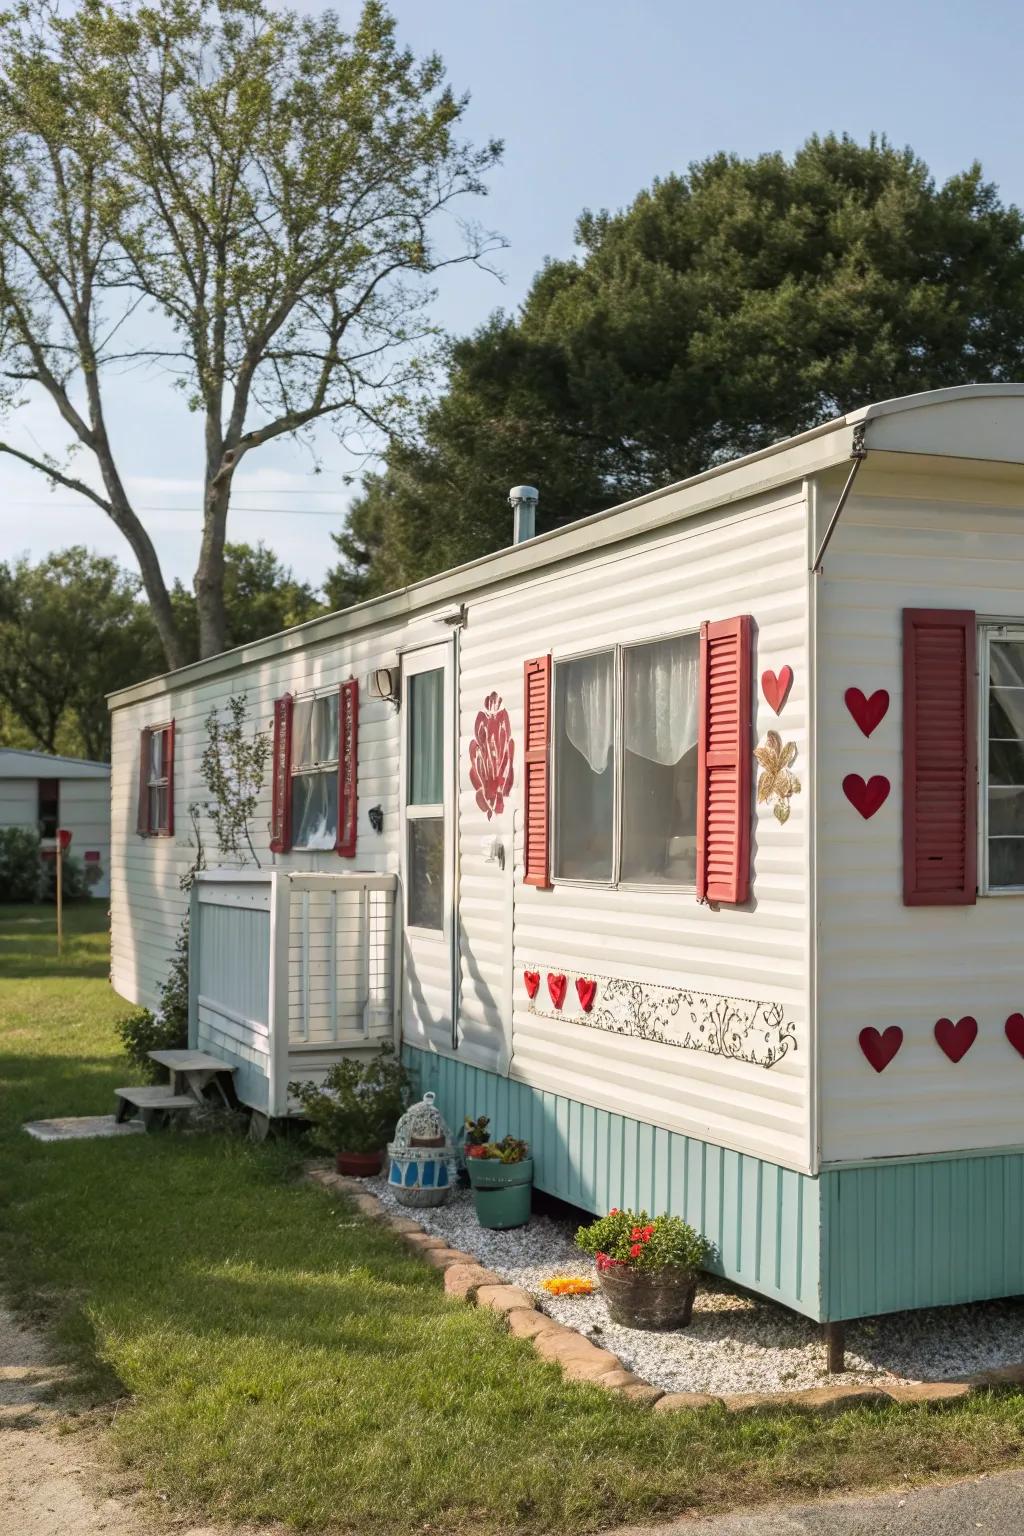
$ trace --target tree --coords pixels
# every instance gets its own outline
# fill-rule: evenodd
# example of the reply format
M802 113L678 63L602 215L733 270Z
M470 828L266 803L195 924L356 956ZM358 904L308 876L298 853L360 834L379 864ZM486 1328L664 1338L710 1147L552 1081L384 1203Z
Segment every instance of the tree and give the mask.
M204 450L203 532L194 581L201 656L227 644L224 598L226 529L233 479L243 459L266 443L328 420L338 432L391 430L419 386L431 337L429 276L450 263L477 259L496 242L471 228L457 254L447 254L433 241L438 215L463 194L483 192L482 178L501 153L496 141L477 149L456 137L468 98L453 96L436 55L419 62L396 44L394 23L379 0L367 0L355 31L346 34L331 11L312 18L257 0L91 0L66 13L44 0L25 0L0 29L0 357L7 410L38 394L49 400L91 471L75 472L71 453L28 453L3 440L0 449L103 508L133 549L168 665L179 666L188 654L153 544L119 471L105 405L104 380L111 368L148 361L173 372L202 423Z
M45 752L70 751L98 761L108 759L110 738L106 693L160 670L161 650L147 609L139 599L139 579L124 572L112 558L93 555L82 547L72 547L33 566L25 559L0 566L0 703L21 729L21 740Z
M285 567L273 551L259 541L256 545L228 542L225 546L224 601L225 615L225 647L232 648L307 621L323 611L323 605L310 585L298 581L290 568ZM199 622L195 597L179 582L175 582L171 595L177 626L190 661L200 657Z
M522 481L540 486L539 526L542 530L671 482L877 399L946 385L1021 377L1024 349L1024 221L1017 207L1003 205L977 164L938 187L920 158L874 137L865 145L833 136L810 139L791 159L771 153L747 161L722 153L655 184L620 214L584 212L577 224L578 258L545 265L515 318L499 316L450 350L448 391L422 419L419 443L390 449L383 470L368 478L338 544L343 559L327 582L332 599L381 591L510 542L507 487Z

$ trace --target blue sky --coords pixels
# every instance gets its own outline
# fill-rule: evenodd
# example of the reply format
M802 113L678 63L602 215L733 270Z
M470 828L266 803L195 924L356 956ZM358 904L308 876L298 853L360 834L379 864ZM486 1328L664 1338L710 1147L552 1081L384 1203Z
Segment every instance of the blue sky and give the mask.
M455 89L473 95L465 127L471 138L502 137L507 151L486 199L463 211L507 236L511 246L497 257L506 281L462 267L449 276L438 299L437 318L454 332L471 329L495 307L516 308L545 256L571 254L575 219L582 207L621 207L653 179L723 148L747 156L775 148L790 152L812 132L847 131L861 140L874 130L915 148L941 180L978 158L1006 200L1024 204L1024 150L1019 113L1024 56L1024 9L1008 0L977 0L973 7L948 0L869 0L856 7L745 0L719 6L637 0L391 0L401 36L416 52L440 51ZM109 413L124 473L155 538L167 577L190 580L199 541L200 428L161 376L134 374L112 382ZM340 524L349 494L340 479L351 464L325 433L321 445L324 473L314 478L306 451L277 444L251 456L238 480L229 536L269 542L302 577L317 584L335 555L328 533ZM130 551L103 515L6 460L0 556L26 552L36 557L76 541L130 560ZM18 414L7 432L29 451L63 449L66 437L42 405ZM335 7L349 20L358 8L345 0Z

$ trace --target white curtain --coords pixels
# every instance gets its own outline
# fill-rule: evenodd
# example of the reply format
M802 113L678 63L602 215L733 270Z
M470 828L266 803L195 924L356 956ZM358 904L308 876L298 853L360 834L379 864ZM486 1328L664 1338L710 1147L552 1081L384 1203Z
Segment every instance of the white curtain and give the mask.
M607 652L574 660L564 667L564 728L571 743L587 761L593 772L603 773L608 765L612 747L614 720L612 653Z
M297 699L293 708L292 729L292 767L299 768L337 760L339 743L338 694L333 692L314 698Z
M624 655L624 737L626 750L636 755L665 766L675 765L697 743L699 647L696 637L688 636L627 649Z

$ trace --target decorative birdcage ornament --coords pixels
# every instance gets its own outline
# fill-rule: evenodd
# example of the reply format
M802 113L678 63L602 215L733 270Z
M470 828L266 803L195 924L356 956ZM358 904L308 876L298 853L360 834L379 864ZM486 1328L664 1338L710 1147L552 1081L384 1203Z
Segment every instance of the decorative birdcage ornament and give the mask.
M430 1207L445 1204L455 1188L458 1163L457 1153L448 1126L435 1105L435 1095L428 1091L421 1101L413 1105L398 1121L392 1142L387 1147L389 1166L388 1181L400 1203L411 1207Z

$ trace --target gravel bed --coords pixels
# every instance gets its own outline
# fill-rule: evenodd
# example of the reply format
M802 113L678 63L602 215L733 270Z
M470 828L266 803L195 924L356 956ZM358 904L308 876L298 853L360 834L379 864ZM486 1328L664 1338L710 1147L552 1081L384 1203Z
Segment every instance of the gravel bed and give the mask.
M589 1297L553 1297L540 1287L543 1280L559 1273L597 1278L593 1263L573 1247L574 1222L536 1214L526 1227L507 1232L488 1231L477 1224L470 1191L459 1190L447 1206L425 1210L401 1206L383 1178L366 1182L387 1207L418 1220L428 1230L532 1294L544 1312L613 1351L634 1373L663 1390L720 1393L774 1392L836 1384L825 1372L825 1351L821 1327L794 1313L709 1275L701 1280L689 1329L659 1334L612 1324L600 1291ZM1024 1360L1024 1303L999 1301L886 1315L847 1324L845 1385L903 1380L948 1380Z

